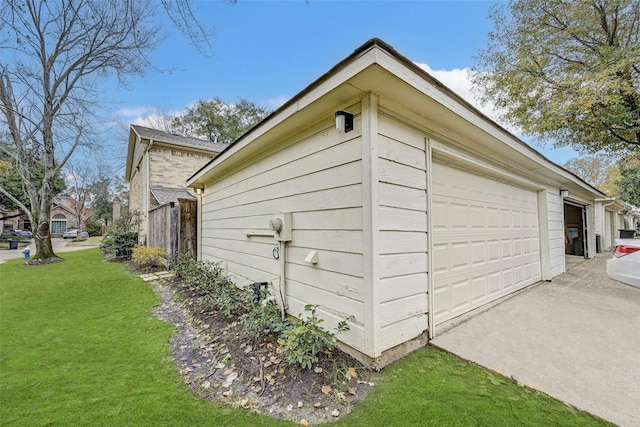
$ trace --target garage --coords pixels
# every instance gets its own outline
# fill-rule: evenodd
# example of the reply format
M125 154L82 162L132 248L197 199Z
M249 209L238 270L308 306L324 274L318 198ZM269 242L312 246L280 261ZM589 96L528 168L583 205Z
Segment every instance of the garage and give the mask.
M537 191L519 186L503 176L489 174L459 162L434 158L432 165L432 209L434 297L434 321L437 325L541 280L541 264L540 259Z

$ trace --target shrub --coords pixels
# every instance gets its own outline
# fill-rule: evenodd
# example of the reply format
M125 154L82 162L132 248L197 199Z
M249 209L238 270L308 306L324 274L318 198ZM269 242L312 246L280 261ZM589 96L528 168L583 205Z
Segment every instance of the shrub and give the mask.
M102 221L98 220L90 220L85 223L85 228L87 232L88 232L90 236L97 236L101 234L102 228Z
M258 298L255 298L253 291L245 293L251 296L246 306L247 310L238 320L241 330L241 335L249 339L256 340L265 335L281 332L291 324L286 320L282 320L280 308L274 301L266 298L268 296L266 291L260 293Z
M132 261L137 268L146 269L154 269L164 267L166 260L166 252L162 248L145 246L141 246L133 248L132 253Z
M183 285L193 289L199 294L201 299L197 302L199 310L217 310L227 316L234 315L241 315L245 310L246 298L243 292L239 291L230 279L224 275L218 264L207 261L198 261L184 255L180 255L175 265L176 274L183 280Z
M224 273L217 263L199 261L181 254L174 266L177 277L182 278L182 285L193 290L199 295L196 308L200 312L216 312L235 317L240 327L240 337L256 340L267 334L280 333L278 342L284 349L284 353L289 364L296 364L308 370L318 361L321 353L333 351L336 344L336 334L325 330L319 325L324 321L316 315L317 305L306 305L305 310L310 312L309 316L293 323L281 318L280 309L276 303L266 298L268 294L266 290L260 289L257 297L254 290L239 290ZM339 333L348 329L347 321L341 321L335 331Z
M320 325L324 320L317 317L316 314L317 305L306 304L305 311L310 311L310 315L305 319L302 318L302 314L298 315L301 319L290 327L284 330L277 342L284 347L287 360L289 364L297 364L306 369L311 369L312 365L319 361L318 354L327 351L332 351L335 347L337 339L334 333L324 330ZM336 329L337 334L338 333L349 329L346 321L341 321Z
M114 221L109 229L105 234L100 244L103 253L115 259L131 259L132 251L137 242L138 238L138 231L140 219L138 214L133 213L122 217L116 221Z

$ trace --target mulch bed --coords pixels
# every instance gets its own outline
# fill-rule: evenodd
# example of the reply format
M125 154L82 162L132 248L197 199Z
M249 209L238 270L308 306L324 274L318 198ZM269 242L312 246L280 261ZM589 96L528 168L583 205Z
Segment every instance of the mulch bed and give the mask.
M310 370L288 364L282 347L278 345L276 336L265 336L258 340L252 341L240 337L238 325L224 316L216 313L198 313L195 308L197 296L195 292L184 288L178 280L165 274L141 275L145 279L153 284L155 292L161 297L161 304L152 310L155 317L177 326L170 342L171 351L178 370L183 379L196 394L203 398L263 414L304 424L316 424L330 421L350 412L373 388L380 375L365 368L357 361L345 353L337 349L326 355Z

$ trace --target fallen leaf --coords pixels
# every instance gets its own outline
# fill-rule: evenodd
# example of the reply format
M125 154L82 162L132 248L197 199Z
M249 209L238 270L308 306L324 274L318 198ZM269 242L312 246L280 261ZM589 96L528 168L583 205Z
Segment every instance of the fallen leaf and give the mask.
M225 389L226 388L230 387L234 380L238 377L238 373L236 372L232 372L232 373L228 375L227 379L225 381L222 385Z
M353 367L349 367L347 370L347 376L351 378L358 378L358 375L356 369Z
M209 389L211 385L210 381L205 381L202 383L202 387L205 389Z
M334 409L331 413L332 416L335 417L339 417L340 413L337 409Z
M252 351L252 347L251 346L247 346L246 348L245 346L244 353L247 354Z
M301 419L300 422L301 425L308 426L309 424L309 422L305 419Z
M357 389L354 387L348 389L349 394L354 395L358 394L357 393Z
M284 347L280 346L276 347L276 352L277 354L281 354L285 351Z
M323 372L323 369L320 367L315 367L314 370L315 373L319 373L318 374Z
M286 409L289 413L290 412L293 410L293 404L292 406L291 404L287 406Z
M299 408L303 407L304 405L305 404L301 401L298 401L297 406Z
M264 363L264 367L267 368L269 368L272 364L272 362L271 361L267 361Z
M320 408L322 406L321 402L317 402L312 405L316 408Z
M329 394L332 390L332 389L331 385L323 385L321 388L322 393L325 394Z

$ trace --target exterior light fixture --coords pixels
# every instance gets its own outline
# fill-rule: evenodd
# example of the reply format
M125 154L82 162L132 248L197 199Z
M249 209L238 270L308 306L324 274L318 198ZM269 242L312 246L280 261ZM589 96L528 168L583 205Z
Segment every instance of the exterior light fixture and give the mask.
M349 131L353 130L353 119L354 115L344 111L335 111L336 129L339 131L349 132Z
M562 190L561 188L560 192L560 196L564 198L568 197L569 195L569 191L567 190Z
M203 193L203 188L196 188L196 191L197 195L202 195Z

